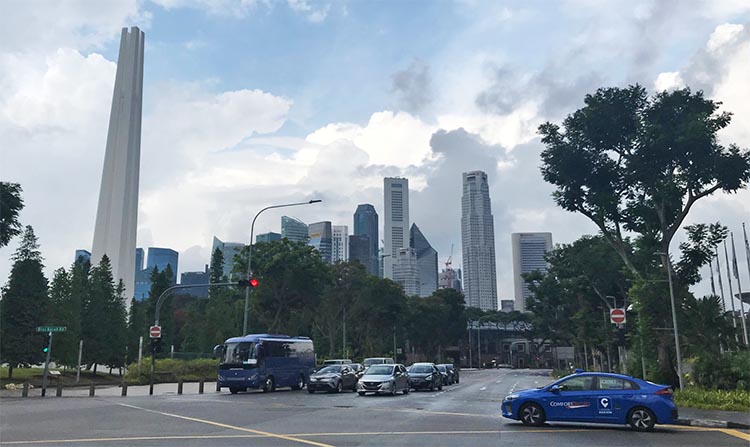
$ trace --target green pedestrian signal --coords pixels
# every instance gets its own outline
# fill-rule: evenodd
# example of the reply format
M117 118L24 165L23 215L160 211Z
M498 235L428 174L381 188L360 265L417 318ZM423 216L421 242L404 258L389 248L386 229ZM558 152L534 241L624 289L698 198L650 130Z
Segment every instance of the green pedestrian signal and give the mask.
M45 354L49 351L49 347L47 346L46 345L43 349L43 353L45 353Z

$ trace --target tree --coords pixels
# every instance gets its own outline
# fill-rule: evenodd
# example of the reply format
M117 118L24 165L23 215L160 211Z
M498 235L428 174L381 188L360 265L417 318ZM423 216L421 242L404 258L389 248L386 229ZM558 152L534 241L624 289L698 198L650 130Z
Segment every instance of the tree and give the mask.
M54 325L66 326L66 331L55 335L54 344L52 355L56 363L68 366L75 366L77 362L78 346L80 323L80 306L76 308L72 305L71 286L71 274L62 267L55 271L49 291L50 303L47 322Z
M108 335L107 339L109 347L106 358L102 362L112 368L117 368L125 366L125 359L127 351L127 323L124 292L125 288L123 281L120 279L113 293L106 304L106 321L102 322L108 328Z
M89 285L89 290L83 307L82 328L82 337L84 341L83 362L93 367L96 374L97 364L107 364L110 360L114 342L113 333L108 325L114 321L111 303L117 297L109 259L105 253L98 266L92 267Z
M22 189L20 185L16 183L0 182L0 248L6 246L13 237L21 233L22 226L18 220L18 216L24 205L21 195Z
M43 259L39 250L38 241L31 226L26 226L20 246L12 257L13 263L8 283L3 289L3 297L0 303L0 361L9 365L9 378L12 378L13 369L18 366L27 366L40 363L44 360L42 349L45 343L45 334L36 332L36 327L44 324L49 301L47 280L43 273Z

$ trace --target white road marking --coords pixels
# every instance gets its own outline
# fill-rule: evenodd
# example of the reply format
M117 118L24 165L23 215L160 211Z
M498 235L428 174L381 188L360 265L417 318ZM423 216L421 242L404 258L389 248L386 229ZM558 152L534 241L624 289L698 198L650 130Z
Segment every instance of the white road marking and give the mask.
M487 389L487 387L484 387L480 388L480 391L483 391Z

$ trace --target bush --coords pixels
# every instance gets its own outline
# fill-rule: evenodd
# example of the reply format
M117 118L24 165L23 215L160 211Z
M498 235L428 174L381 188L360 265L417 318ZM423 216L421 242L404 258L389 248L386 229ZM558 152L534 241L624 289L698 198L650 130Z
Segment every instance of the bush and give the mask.
M191 360L169 359L156 359L155 366L154 383L171 382L182 380L187 382L205 380L215 380L218 374L218 367L219 361L215 359L199 359ZM137 363L129 365L125 380L130 384L145 384L149 383L151 357L145 357L142 362L140 373L139 374Z
M750 352L745 351L743 352L727 353L718 357L707 356L699 357L695 363L692 377L695 383L704 388L724 390L741 390L750 391Z
M750 411L750 392L738 390L731 391L721 390L709 390L690 387L682 391L676 390L674 394L675 403L680 407L689 407L714 410L739 411Z

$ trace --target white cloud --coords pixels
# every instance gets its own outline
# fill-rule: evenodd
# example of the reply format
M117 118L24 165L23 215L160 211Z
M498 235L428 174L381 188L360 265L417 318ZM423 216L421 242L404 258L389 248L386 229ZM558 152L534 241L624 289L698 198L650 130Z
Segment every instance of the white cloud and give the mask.
M654 89L659 92L661 91L678 89L684 87L685 85L684 81L681 77L679 72L663 72L658 75L654 83Z
M739 39L744 29L743 25L739 24L732 24L729 23L717 26L713 33L711 35L706 46L709 52L715 52Z
M289 7L295 12L306 17L308 21L315 23L319 23L325 20L330 10L330 4L325 4L320 7L314 7L308 0L287 0Z

